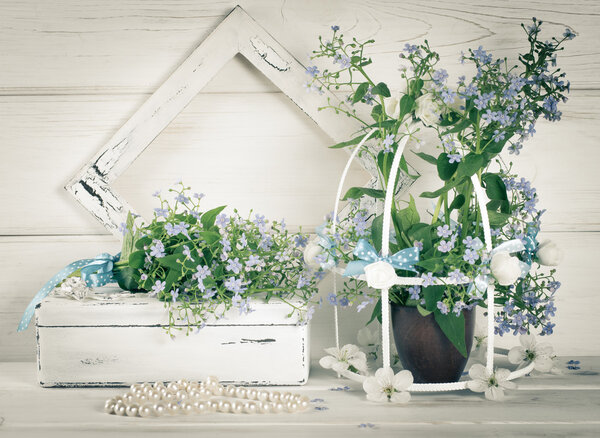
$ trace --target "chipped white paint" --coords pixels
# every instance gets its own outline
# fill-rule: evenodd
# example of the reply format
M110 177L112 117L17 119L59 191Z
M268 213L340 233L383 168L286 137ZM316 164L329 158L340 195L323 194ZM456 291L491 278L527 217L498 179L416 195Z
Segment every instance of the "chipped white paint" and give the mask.
M239 53L245 57L282 91L326 133L336 141L346 140L349 130L357 130L361 127L355 120L338 116L331 111L318 111L319 106L323 106L324 98L316 93L307 93L304 87L307 77L303 66L238 5L118 131L96 155L65 187L80 203L114 235L119 235L118 227L126 218L127 212L134 210L122 197L111 188L111 183L128 168L131 164L192 100L226 63ZM326 91L325 96L333 103L339 101L335 95ZM374 177L377 171L364 161L363 165ZM368 186L373 187L377 179L373 178ZM407 187L410 180L405 179L402 187Z
M186 336L184 330L171 339L165 332L164 328L168 321L168 314L163 303L144 294L119 293L120 289L113 287L99 288L99 292L107 298L79 301L52 296L45 299L36 311L38 363L38 378L41 386L126 386L139 381L169 381L183 378L199 380L209 375L218 375L223 381L254 385L301 385L307 382L309 371L309 327L298 324L298 317L287 318L291 307L281 302L264 303L257 301L252 304L253 312L240 316L235 308L218 320L210 319L205 327ZM184 323L180 320L177 325L183 327Z

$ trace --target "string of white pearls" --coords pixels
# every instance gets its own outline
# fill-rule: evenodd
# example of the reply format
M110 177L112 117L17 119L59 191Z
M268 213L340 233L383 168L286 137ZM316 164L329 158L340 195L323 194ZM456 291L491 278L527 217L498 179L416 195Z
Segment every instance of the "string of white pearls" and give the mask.
M304 411L310 406L308 397L286 392L259 390L220 384L218 378L211 376L200 382L189 382L183 379L176 382L171 382L166 385L162 382L137 384L132 385L126 394L106 400L104 411L109 414L145 417L184 414L201 414L217 412L238 414L275 413L287 412L291 413Z

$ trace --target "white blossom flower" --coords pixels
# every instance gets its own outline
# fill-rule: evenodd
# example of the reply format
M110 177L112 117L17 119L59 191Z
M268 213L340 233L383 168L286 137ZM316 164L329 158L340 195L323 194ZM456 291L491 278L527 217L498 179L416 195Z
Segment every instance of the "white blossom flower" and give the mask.
M534 335L522 334L519 339L521 346L513 347L508 354L508 360L513 364L523 364L534 363L534 370L546 373L551 371L554 366L553 357L553 348L547 343L537 343Z
M407 403L410 399L411 395L407 390L413 382L413 377L411 371L403 370L394 375L393 370L389 367L384 368L380 368L376 371L375 375L367 378L363 383L363 388L367 394L367 399L376 402L382 402L389 401L395 403Z
M84 299L92 293L92 289L88 287L84 280L80 277L68 277L62 282L60 286L53 289L52 293L56 295L63 296L69 298L80 300Z
M513 382L508 380L510 373L509 369L496 369L496 371L491 373L487 371L486 367L480 364L474 364L469 371L469 375L472 380L466 382L468 388L474 392L484 392L487 400L499 401L504 398L504 389L515 389L517 385Z
M557 244L549 240L546 240L539 245L537 251L537 258L540 264L547 266L557 266L561 261L563 257L563 253L561 249L557 245Z
M395 284L397 277L394 267L390 264L384 261L377 261L379 262L371 263L364 268L365 276L368 286L375 289L380 289L389 288Z
M507 286L515 283L519 278L521 274L521 268L518 259L505 251L500 251L493 255L490 264L491 272L500 285Z
M434 95L431 93L426 93L416 99L415 104L415 116L421 120L425 125L432 126L438 125L440 120L440 115L439 108L434 99Z
M320 358L319 364L326 369L332 369L339 373L352 367L357 371L361 373L366 373L368 369L366 356L365 353L360 350L358 346L351 344L346 344L339 349L335 347L325 349L325 352L330 355Z

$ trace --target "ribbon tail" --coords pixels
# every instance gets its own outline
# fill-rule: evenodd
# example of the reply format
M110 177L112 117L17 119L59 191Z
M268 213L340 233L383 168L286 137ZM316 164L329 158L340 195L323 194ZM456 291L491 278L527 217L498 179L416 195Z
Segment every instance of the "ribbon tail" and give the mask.
M368 264L369 266L370 262L360 260L358 261L353 261L349 262L343 274L343 276L357 276L363 274L364 274L364 269Z
M58 284L74 272L92 261L92 259L86 259L71 263L49 280L36 294L27 307L18 325L17 332L20 332L28 328L29 325L36 307Z
M521 261L519 261L519 266L521 270L520 278L522 278L526 277L529 272L531 268L531 265L525 262Z

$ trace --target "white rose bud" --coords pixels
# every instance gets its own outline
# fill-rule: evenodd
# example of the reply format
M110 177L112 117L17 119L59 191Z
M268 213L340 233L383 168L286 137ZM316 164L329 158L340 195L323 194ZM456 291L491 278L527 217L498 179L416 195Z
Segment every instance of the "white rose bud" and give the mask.
M364 268L366 280L369 287L376 289L381 289L388 288L394 285L397 277L394 267L388 263L383 261L379 261L368 265Z
M323 247L318 244L316 240L312 239L307 245L304 250L303 255L305 263L310 267L314 269L318 269L321 265L316 261L316 257L320 255L323 251Z
M516 257L511 256L508 252L502 251L493 255L490 264L491 272L500 285L507 286L515 283L519 279L521 272L519 261Z
M538 261L541 265L552 266L557 266L561 262L563 257L563 253L561 249L552 241L547 240L538 245L537 256Z
M421 120L425 125L432 126L439 124L440 119L440 115L438 105L434 101L434 97L432 93L427 93L423 95L416 99L415 104L415 116Z

